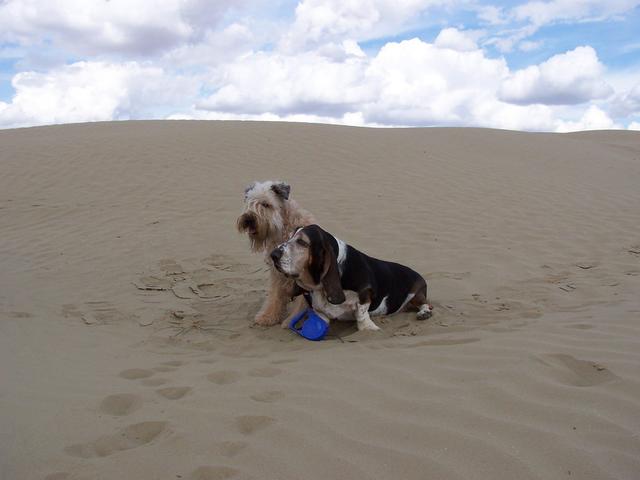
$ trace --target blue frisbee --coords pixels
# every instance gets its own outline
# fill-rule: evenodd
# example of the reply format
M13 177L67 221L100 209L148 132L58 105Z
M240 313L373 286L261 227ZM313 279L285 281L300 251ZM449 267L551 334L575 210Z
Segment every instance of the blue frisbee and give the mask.
M301 336L309 340L316 341L322 340L325 336L328 330L329 326L320 316L315 313L313 309L308 308L292 319L289 325L289 328Z

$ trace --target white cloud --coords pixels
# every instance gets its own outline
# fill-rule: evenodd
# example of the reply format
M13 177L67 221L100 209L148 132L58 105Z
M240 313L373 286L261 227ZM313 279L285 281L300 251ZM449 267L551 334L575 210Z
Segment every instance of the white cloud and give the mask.
M561 132L565 132L589 130L619 129L622 127L615 123L605 112L595 105L592 105L587 109L579 120L575 121L568 121L558 120L557 123L556 131Z
M236 113L193 110L185 113L173 114L167 117L167 119L176 120L227 120L244 121L248 120L255 121L280 121L293 122L316 123L357 126L378 127L389 126L365 122L363 116L360 112L348 112L339 117L308 114L275 114L271 113L253 114Z
M252 48L256 42L255 35L248 26L240 23L234 23L221 30L209 31L205 33L199 42L186 43L168 51L162 56L162 63L174 67L178 66L182 67L189 66L200 68L207 68L225 61L230 61L234 58L251 52Z
M487 41L486 45L494 45L502 52L510 52L517 48L524 51L532 45L521 46L521 42L527 42L527 38L539 31L543 26L561 23L592 22L608 20L621 18L624 14L630 12L640 4L640 0L611 0L607 1L595 0L562 0L540 1L536 0L527 2L513 7L500 9L488 7L476 8L478 18L494 25L507 25L504 31L496 33L494 37Z
M505 81L500 90L500 98L505 101L523 105L536 103L549 104L576 104L607 97L613 93L612 88L601 79L605 67L599 62L595 50L588 46L582 46L563 54L559 54L538 65L534 65L515 72Z
M537 26L571 20L575 21L598 20L614 17L631 10L640 4L638 0L610 0L606 1L596 0L553 0L551 1L531 1L513 8L511 14L517 20L526 20Z
M472 34L468 32L462 31L455 28L445 28L439 33L434 42L435 46L439 48L448 48L460 51L465 51L476 50L478 46Z
M528 25L520 28L511 28L492 37L486 39L482 44L486 46L495 46L500 52L507 53L513 51L515 47L520 47L521 42L527 41L525 39L534 34L536 30L536 27L532 25Z
M263 0L224 0L212 3L205 0L170 0L158 3L151 0L89 0L77 4L67 0L0 0L0 41L12 42L0 50L0 57L22 57L16 68L27 70L13 76L14 97L7 103L0 102L0 127L131 118L194 118L287 120L374 126L460 125L532 130L607 128L617 125L608 115L632 115L638 112L640 93L626 84L609 104L573 106L610 96L613 90L603 78L606 73L593 47L585 46L550 58L545 62L512 72L503 57L492 58L477 44L486 31L445 27L431 43L417 38L384 44L378 51L363 50L357 42L401 33L423 22L434 7L451 8L445 0L300 0L291 23L228 15L239 7L257 6ZM541 42L526 40L543 22L555 23L537 11L540 2L529 2L522 10L485 6L464 0L462 9L475 11L491 25L503 25L515 21L528 23L514 31L509 24L503 35L482 42L503 49L535 50ZM610 10L590 2L556 1L544 3L558 9L559 20L575 14L585 20L628 7L628 2L614 2ZM78 53L94 60L64 65ZM578 3L589 6L580 11ZM41 50L44 40L49 47Z
M518 50L525 52L530 52L538 49L543 45L543 41L522 41L518 46Z
M631 122L628 126L628 130L640 131L640 122L633 121L635 122Z
M498 7L489 5L487 6L481 6L477 7L476 12L479 19L485 22L493 25L497 25L505 23L506 21L502 7Z
M621 92L614 97L611 103L612 107L612 111L616 116L627 117L631 115L640 115L640 82L634 85L633 87L626 91Z
M228 9L243 3L230 0L211 2L204 0L138 0L134 1L120 0L87 0L79 2L72 0L6 0L0 3L0 40L32 45L54 40L72 51L88 54L115 53L138 55L149 55L163 51L185 41L197 39L220 22Z
M417 39L387 43L372 57L365 55L354 42L331 46L329 56L323 49L304 53L260 52L247 55L220 68L212 82L216 89L215 93L197 103L195 107L219 118L229 115L249 118L268 112L280 119L304 114L346 123L348 114L360 114L358 124L393 125L463 125L532 130L579 129L582 124L587 128L608 128L614 123L599 109L586 111L584 118L571 122L559 123L558 113L576 118L583 113L572 110L555 111L552 105L585 102L609 93L611 88L599 79L603 69L592 47L581 47L524 70L511 73L504 59L490 59L458 30L448 29L440 34L433 44Z
M195 118L291 120L378 126L459 125L531 130L571 130L587 128L612 128L613 122L599 107L591 107L576 121L560 121L556 110L546 105L513 104L503 100L504 85L513 90L514 79L519 80L522 72L511 73L504 59L491 59L471 42L464 32L448 28L433 44L417 39L387 43L374 56L367 56L354 41L325 45L315 51L298 53L268 52L250 52L195 76L183 77L171 74L150 62L81 62L54 69L46 73L26 72L15 75L13 82L16 94L10 103L0 104L0 125L9 126L135 118ZM535 83L526 83L518 100L534 97L542 87L554 86L554 95L581 90L585 76L575 75L567 80L567 70L578 70L590 78L601 70L594 52L585 46L564 55L555 57L536 67L541 74ZM592 59L589 69L576 60L575 55ZM209 88L213 93L203 97L198 93ZM558 86L554 74L566 82ZM240 37L247 33L239 26ZM580 116L569 112L569 118Z
M347 39L358 41L397 32L418 18L422 12L433 6L449 3L444 0L302 0L296 7L295 20L289 31L282 40L281 47L286 51L301 51L322 43L337 42Z
M218 85L218 90L212 95L198 103L198 108L212 111L251 114L266 112L278 114L311 114L337 116L351 110L353 106L367 100L370 92L364 75L365 71L361 51L348 43L342 53L350 58L339 62L314 52L291 55L276 53L259 52L240 58L233 62L220 68L216 78L212 79L212 83Z
M497 91L501 83L509 77L509 70L504 59L490 59L480 50L454 50L415 39L388 43L374 57L369 57L353 44L342 47L342 54L333 56L340 60L316 52L293 54L259 52L248 55L221 68L212 82L219 88L214 94L196 104L196 110L184 113L187 118L209 118L263 119L265 111L277 119L314 118L327 123L345 123L359 125L467 125L514 129L551 130L557 128L553 110L545 105L522 106L505 103L498 98Z
M473 125L478 120L472 116L474 107L489 98L494 98L495 87L509 71L504 61L486 58L482 51L456 51L446 48L441 48L417 39L396 43L387 43L371 61L367 74L370 86L374 91L371 102L364 106L365 118L374 122L410 125L427 124L460 124L466 121Z
M344 62L351 58L364 58L366 55L359 46L358 43L352 40L346 40L341 43L327 43L320 46L314 50L314 53L322 57L338 62Z
M183 95L194 95L196 86L191 80L180 78L168 78L161 68L132 62L114 64L102 62L78 62L46 73L24 72L15 75L12 82L16 93L10 103L0 103L0 126L24 126L45 124L153 117L156 106L182 108Z

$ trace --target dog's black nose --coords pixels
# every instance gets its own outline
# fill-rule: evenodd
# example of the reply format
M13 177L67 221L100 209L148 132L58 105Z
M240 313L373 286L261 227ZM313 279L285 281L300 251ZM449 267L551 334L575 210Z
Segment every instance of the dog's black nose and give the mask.
M270 256L274 263L279 261L283 254L283 252L281 248L276 248L271 252Z
M243 228L250 229L254 229L256 225L255 219L251 216L245 216L242 220L242 224Z

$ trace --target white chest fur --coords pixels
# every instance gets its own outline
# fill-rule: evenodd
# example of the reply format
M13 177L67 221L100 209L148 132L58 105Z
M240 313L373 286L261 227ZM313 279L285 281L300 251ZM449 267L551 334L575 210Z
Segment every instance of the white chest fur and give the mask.
M328 300L323 290L319 289L311 292L313 308L317 311L332 319L345 320L355 320L355 313L358 309L359 301L357 293L353 291L344 291L346 301L338 305L331 304Z

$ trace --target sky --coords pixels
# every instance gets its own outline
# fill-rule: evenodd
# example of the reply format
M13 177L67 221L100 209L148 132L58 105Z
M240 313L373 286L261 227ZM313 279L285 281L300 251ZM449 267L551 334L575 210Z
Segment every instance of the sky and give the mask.
M381 127L463 126L557 132L597 129L640 129L640 0L541 0L537 1L425 0L67 0L0 0L0 129L52 124L133 119L215 119L297 121Z

